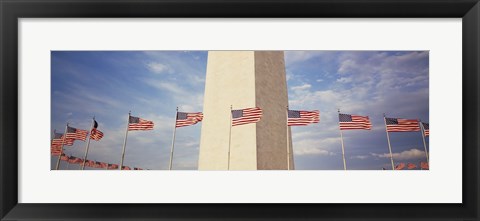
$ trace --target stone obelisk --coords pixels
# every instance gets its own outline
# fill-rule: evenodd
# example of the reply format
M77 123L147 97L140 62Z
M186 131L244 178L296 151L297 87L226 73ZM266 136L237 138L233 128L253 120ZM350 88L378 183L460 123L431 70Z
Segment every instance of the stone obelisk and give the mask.
M290 130L287 134L286 117L286 109L288 101L284 56L283 51L208 51L208 58L203 110L204 118L202 123L199 158L199 170L287 170L287 155L289 160L290 169L294 169ZM263 115L259 123L230 127L230 113L231 105L234 110L255 107L260 107L263 111Z

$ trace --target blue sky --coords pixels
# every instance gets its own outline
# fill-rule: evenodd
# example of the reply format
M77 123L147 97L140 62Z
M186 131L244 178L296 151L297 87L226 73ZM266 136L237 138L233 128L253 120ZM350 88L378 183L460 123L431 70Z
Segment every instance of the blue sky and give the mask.
M52 130L63 132L67 121L75 128L90 129L91 117L96 116L99 128L105 135L101 141L91 141L88 159L119 164L129 110L135 116L155 122L155 131L129 131L124 165L149 169L168 169L169 158L176 106L183 112L202 112L207 56L207 51L71 51L53 51L51 55L52 81ZM333 170L343 169L337 109L344 113L370 116L373 126L371 131L355 130L343 131L347 169L374 169L391 168L383 117L383 112L389 117L422 119L426 123L429 117L428 95L429 75L428 52L400 51L396 52L360 51L286 51L285 56L290 109L305 110L320 109L320 123L305 127L292 127L292 137L296 169ZM197 170L201 123L193 126L177 128L173 169ZM418 163L426 160L420 132L390 133L395 162ZM65 148L66 154L83 157L85 142L76 141L74 146ZM78 169L79 165L69 165L68 169ZM61 168L66 169L68 164L62 163ZM55 156L52 160L52 169L56 161Z

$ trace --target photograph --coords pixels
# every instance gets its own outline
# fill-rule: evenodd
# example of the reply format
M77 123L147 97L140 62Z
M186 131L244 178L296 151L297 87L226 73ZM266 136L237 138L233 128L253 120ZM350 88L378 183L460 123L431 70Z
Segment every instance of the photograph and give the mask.
M303 170L429 170L429 51L328 50L222 51L59 51L51 50L51 129L50 170L189 170L212 171Z
M199 1L179 0L118 1L66 0L0 0L0 51L1 114L0 220L277 220L424 220L479 220L479 159L480 35L480 0L420 0L404 1L386 0L364 1L338 0ZM431 121L435 132L432 140L428 129Z

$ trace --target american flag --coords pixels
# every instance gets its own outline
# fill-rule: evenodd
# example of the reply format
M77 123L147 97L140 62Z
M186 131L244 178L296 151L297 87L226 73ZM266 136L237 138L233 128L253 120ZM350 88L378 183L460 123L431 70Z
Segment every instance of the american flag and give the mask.
M64 154L62 154L62 157L61 155L60 160L64 161L68 161L69 160L69 156L68 156Z
M418 131L420 130L419 123L417 119L409 119L391 118L385 118L386 122L387 133L388 132L403 132Z
M91 160L87 160L86 159L85 166L90 167L94 167L95 163L96 162Z
M58 146L62 146L63 138L63 134L61 133L55 133L54 135L54 139L52 141L52 147ZM74 142L74 139L66 139L65 141L65 145L70 146L72 146Z
M58 156L62 153L61 152L60 150L56 151L58 150L52 150L51 148L51 155L54 156Z
M108 168L108 163L100 162L101 169L102 168L106 168L104 169Z
M116 164L108 164L108 169L118 169L118 165Z
M429 164L426 162L421 162L421 168L425 170L429 170Z
M424 132L424 136L429 136L429 123L423 123L422 121Z
M152 121L148 121L137 117L130 116L129 119L128 129L129 131L138 130L153 130L154 124Z
M60 146L52 146L51 149L51 155L55 156L59 156L62 152L61 149L62 151L62 147Z
M67 128L66 139L80 140L85 141L87 137L88 132L87 130L83 130L68 126Z
M413 169L417 168L417 165L412 163L408 163L407 166L408 169Z
M101 131L96 128L98 128L98 124L94 119L94 126L91 131L90 136L90 138L95 140L97 141L101 139L104 135Z
M256 108L249 108L237 110L233 110L231 111L232 117L232 126L237 126L252 123L254 123L259 122L262 116L262 110L258 107L254 107Z
M395 170L401 170L405 168L405 163L401 163L395 166Z
M101 162L98 162L96 161L93 166L95 168L102 168L102 166Z
M203 120L203 114L202 112L192 113L179 112L177 113L176 122L176 127L181 127L193 125Z
M77 157L71 156L70 156L68 160L69 163L74 164L78 164L83 163L83 159Z
M318 110L311 111L297 110L288 110L288 114L287 125L290 126L303 126L314 123L318 123L319 121L320 114Z
M347 130L358 129L371 130L372 126L368 116L351 115L347 114L339 114L339 120L340 130Z

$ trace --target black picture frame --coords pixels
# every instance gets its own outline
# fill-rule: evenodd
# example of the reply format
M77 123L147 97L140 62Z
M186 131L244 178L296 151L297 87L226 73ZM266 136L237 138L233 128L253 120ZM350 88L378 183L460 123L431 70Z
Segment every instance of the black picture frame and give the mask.
M480 44L480 4L478 0L369 0L365 1L353 0L244 0L145 0L141 1L129 0L110 1L74 0L0 0L1 31L0 90L1 113L0 154L0 220L99 220L103 219L118 220L185 220L190 219L245 220L269 220L273 219L292 220L470 220L479 220L479 150L478 132L479 120L478 115ZM427 17L436 18L462 18L462 50L463 59L462 90L463 154L462 195L463 203L459 204L22 204L18 203L18 77L18 18L75 18L77 17L88 18L178 17L209 17L216 18L237 17L282 18L305 17L320 17L423 18ZM459 116L448 116L448 120L456 120Z

